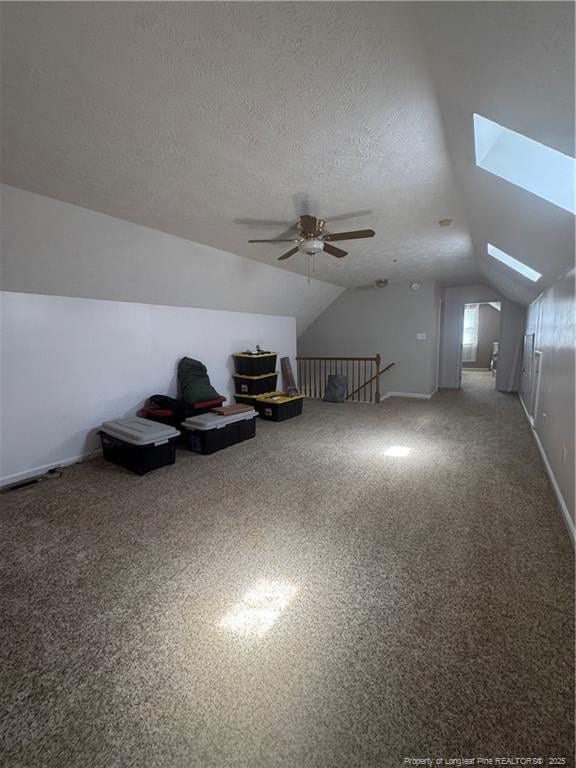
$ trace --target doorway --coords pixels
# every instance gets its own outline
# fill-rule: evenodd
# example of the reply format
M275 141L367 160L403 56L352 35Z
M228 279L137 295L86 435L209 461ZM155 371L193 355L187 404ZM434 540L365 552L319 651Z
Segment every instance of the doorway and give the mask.
M494 389L498 364L498 356L500 337L501 315L501 301L490 302L468 303L464 305L464 311L462 341L461 372L460 380L462 389Z

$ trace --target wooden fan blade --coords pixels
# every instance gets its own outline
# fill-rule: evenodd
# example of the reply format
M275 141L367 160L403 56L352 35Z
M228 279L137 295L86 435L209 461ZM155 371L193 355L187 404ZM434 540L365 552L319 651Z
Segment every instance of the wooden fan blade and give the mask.
M325 219L327 222L340 221L348 219L361 217L369 215L373 215L374 211L370 209L364 209L362 210L345 213L338 215L326 217Z
M343 250L331 245L328 243L324 242L323 250L331 255L338 258L342 258L346 256L347 252Z
M295 254L299 249L297 247L292 249L278 258L278 260L284 260Z
M248 243L266 243L293 242L297 242L297 240L293 239L284 239L262 240L249 240Z
M323 239L326 241L334 241L354 239L367 238L373 237L375 235L375 231L370 229L365 229L367 230L362 230L329 234L325 235Z
M285 227L290 223L286 221L274 220L256 219L246 218L237 218L239 219L234 219L234 223L244 225L250 227Z
M278 235L277 239L281 239L288 238L292 235L292 239L295 240L295 235L297 235L297 228L298 222L296 222L290 226Z
M303 235L312 235L316 234L318 226L318 222L316 217L308 215L302 215L300 218L300 225L301 231Z

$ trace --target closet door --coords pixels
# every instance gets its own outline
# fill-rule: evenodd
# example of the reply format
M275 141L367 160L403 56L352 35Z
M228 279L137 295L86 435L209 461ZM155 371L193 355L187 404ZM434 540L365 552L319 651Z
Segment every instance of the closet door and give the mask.
M522 365L520 385L520 394L525 407L531 418L533 415L532 409L533 405L532 389L533 385L533 369L534 347L534 333L524 334L524 339Z

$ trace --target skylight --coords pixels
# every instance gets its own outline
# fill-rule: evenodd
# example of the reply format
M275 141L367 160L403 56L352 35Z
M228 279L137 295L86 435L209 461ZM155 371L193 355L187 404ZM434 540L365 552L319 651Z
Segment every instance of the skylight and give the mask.
M488 242L487 249L488 254L499 261L528 279L536 283L542 276L540 273L512 257L489 243Z
M504 127L478 114L474 114L474 122L476 165L572 213L576 213L576 192L575 188L576 170L576 159Z

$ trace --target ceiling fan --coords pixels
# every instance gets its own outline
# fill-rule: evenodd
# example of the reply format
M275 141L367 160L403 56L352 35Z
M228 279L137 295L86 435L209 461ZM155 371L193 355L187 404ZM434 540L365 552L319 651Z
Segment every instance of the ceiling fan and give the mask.
M375 231L370 229L336 233L324 233L325 220L307 214L300 216L295 228L298 234L297 238L285 239L261 240L249 240L248 243L271 243L284 242L296 244L293 248L278 258L278 260L285 260L299 251L310 256L323 251L337 258L341 258L347 255L345 251L330 244L334 241L348 240L374 237Z

